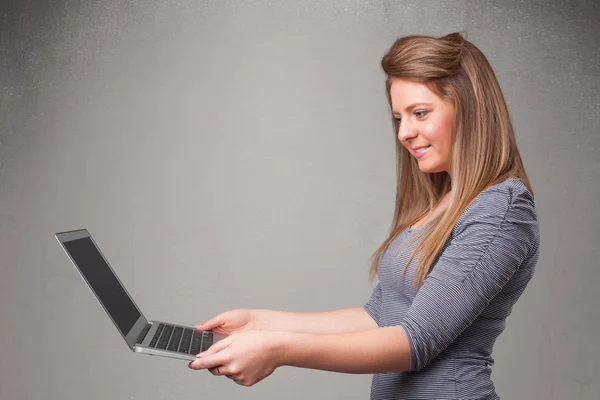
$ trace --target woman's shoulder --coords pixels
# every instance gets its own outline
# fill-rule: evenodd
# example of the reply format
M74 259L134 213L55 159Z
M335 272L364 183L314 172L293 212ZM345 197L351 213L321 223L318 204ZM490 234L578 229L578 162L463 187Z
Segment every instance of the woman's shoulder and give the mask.
M535 207L533 196L523 181L519 177L511 176L500 182L490 186L482 191L478 195L471 205L471 207L478 205L479 206L484 204L489 206L492 208L506 208L518 201L525 201L530 203L532 207Z
M489 222L502 220L508 217L510 212L523 218L529 219L533 221L537 221L538 217L534 199L524 182L518 177L511 176L500 182L492 185L480 192L473 202L464 210L455 227L455 230L459 230L463 226L471 221Z
M479 197L507 196L510 201L513 196L527 196L533 199L532 195L525 184L520 178L514 176L510 176L504 180L500 182L490 186L482 191L479 195Z
M452 232L448 243L454 243L456 251L461 254L469 247L486 248L492 243L496 244L495 254L519 254L525 257L529 256L534 257L539 254L540 238L540 227L538 214L533 197L522 180L515 177L510 177L505 180L491 186L480 192L476 199L461 215Z

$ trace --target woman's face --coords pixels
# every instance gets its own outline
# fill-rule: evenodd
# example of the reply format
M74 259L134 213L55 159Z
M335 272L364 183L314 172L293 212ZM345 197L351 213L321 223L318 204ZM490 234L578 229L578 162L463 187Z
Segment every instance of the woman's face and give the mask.
M403 79L393 78L390 93L394 118L399 121L398 139L417 161L421 172L430 173L446 171L450 174L452 142L452 132L454 125L454 108L451 102L443 100L434 93L423 84Z

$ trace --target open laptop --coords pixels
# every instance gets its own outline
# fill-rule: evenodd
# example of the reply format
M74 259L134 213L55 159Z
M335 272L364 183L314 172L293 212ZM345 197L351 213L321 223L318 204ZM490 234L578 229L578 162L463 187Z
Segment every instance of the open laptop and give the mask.
M148 321L141 312L116 275L87 230L82 229L66 232L56 233L55 236L66 253L113 322L131 350L140 353L186 360L196 360L196 355L226 336L215 332L194 330L194 328L157 321Z

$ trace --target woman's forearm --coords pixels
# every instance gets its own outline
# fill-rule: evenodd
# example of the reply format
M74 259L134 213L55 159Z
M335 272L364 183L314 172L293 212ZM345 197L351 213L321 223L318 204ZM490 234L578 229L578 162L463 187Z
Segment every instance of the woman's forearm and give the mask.
M332 334L356 332L377 328L377 324L363 308L349 308L332 311L306 313L300 312L292 312L272 310L254 310L258 325L260 329L280 331L288 331L321 334Z
M378 328L365 331L330 335L293 332L280 332L279 337L274 346L278 359L278 364L299 367L346 373L364 373L368 374L389 372L408 371L410 364L410 346L404 328L397 326Z

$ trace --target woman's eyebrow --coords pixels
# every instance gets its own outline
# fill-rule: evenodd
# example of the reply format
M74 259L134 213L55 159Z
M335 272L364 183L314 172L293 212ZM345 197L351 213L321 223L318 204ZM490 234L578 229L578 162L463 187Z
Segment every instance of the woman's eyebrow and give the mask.
M405 110L407 112L417 107L417 106L424 105L431 106L432 104L433 103L423 102L416 102L406 107ZM393 115L396 116L398 116L402 113L395 111L393 111Z

